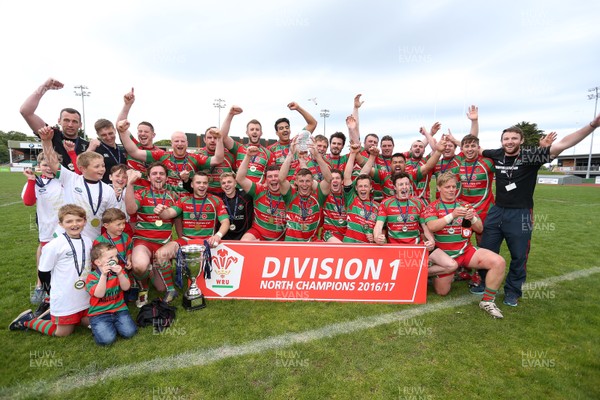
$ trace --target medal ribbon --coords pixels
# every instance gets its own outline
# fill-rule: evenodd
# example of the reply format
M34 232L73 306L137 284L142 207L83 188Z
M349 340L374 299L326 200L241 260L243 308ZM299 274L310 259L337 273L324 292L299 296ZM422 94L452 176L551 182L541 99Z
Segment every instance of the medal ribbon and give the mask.
M235 203L233 209L233 213L231 210L229 204L229 199L225 194L223 195L224 199L224 204L230 218L230 220L235 219L235 217L237 210L239 198L239 196L236 189L235 199Z
M300 200L301 216L302 220L305 221L307 217L308 213L308 209L307 204L308 204L308 200L310 197L305 200L307 201L304 201L302 196L300 196Z
M66 232L63 234L71 248L73 253L73 257L75 268L80 278L85 268L86 262L86 257L84 240L83 238L79 239L81 240L82 252L82 266L80 270L76 251L73 243L71 239Z
M174 165L175 169L178 174L186 170L186 167L188 163L188 155L186 154L183 160L183 163L177 163L177 159L175 158L174 154L171 153L170 158L171 161ZM181 164L181 168L180 170L180 166Z
M35 178L36 184L37 186L42 188L50 182L53 178L48 178L48 180L45 184L42 178L44 177L40 177L36 176Z
M153 199L154 205L157 206L157 200L154 194L152 187L150 187L150 193ZM165 205L166 203L167 191L165 191L163 195L163 196L162 200L160 204Z
M339 196L340 200L339 204L338 201L338 197L334 194L332 194L333 196L334 203L337 211L341 218L343 209L343 203L342 196Z
M444 167L444 161L442 158L441 162L440 169L443 174L449 167L451 163L454 159L455 156L452 156L448 161L445 168Z
M470 184L470 180L471 181L473 176L476 169L477 160L475 160L472 165L471 173L469 175L468 170L468 165L466 161L465 162L465 172L467 173L466 177L467 181L467 184Z
M87 182L84 178L84 185L86 189L88 197L89 205L90 203L91 210L94 216L96 215L99 209L101 204L102 194L102 184L101 182L97 182L99 190L97 206L95 210L93 204L93 198L92 200L91 193Z
M407 198L406 203L406 213L402 210L400 202L396 198L396 204L400 212L403 223L406 224L407 220L408 220L409 206L409 201Z
M103 143L101 141L101 146L108 150L109 154L110 154L112 159L118 164L121 164L121 153L119 150L118 145L116 148L118 159L114 155L114 154L109 146L107 146Z
M273 199L270 192L267 192L267 195L269 199L269 206L271 213L271 215L275 215L275 211L279 208L279 206L282 200L281 196L280 194L279 199L277 204L274 208L273 205Z
M196 212L196 200L194 196L192 196L193 210L193 214L192 212L193 218L197 221L199 221L201 219L204 206L207 200L207 196L205 196L200 207L200 210L198 214Z
M107 236L111 244L117 248L118 252L118 257L126 266L127 262L127 261L124 255L122 254L126 252L124 239L123 234L120 235L121 239L119 241L123 246L124 250L123 252L119 251L118 248L117 244L113 241L112 237L107 233Z
M363 204L363 210L365 214L364 219L365 217L365 219L367 223L370 219L371 214L373 213L374 208L371 204L370 206L370 210L367 214L367 208L365 202L361 200Z

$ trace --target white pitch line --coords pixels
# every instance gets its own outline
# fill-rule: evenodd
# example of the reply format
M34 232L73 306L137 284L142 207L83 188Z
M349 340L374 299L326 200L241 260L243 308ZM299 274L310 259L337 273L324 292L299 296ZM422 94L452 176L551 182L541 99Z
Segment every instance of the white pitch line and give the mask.
M21 201L17 201L17 202L6 203L4 204L0 204L0 207L10 206L11 205L19 204L23 203Z
M38 381L32 383L20 384L12 387L0 389L0 398L18 398L31 397L47 394L61 394L77 388L90 387L100 382L104 383L115 378L124 378L151 373L156 373L196 366L208 365L228 358L260 353L288 347L297 344L307 343L372 328L463 305L479 301L479 297L471 295L466 295L458 298L433 304L420 305L403 311L359 318L353 321L336 323L319 328L302 332L283 334L235 346L224 346L216 348L199 350L166 357L161 357L133 364L123 365L85 374L78 374L61 378L53 382ZM544 279L529 284L533 288L586 277L600 272L600 267L594 267Z

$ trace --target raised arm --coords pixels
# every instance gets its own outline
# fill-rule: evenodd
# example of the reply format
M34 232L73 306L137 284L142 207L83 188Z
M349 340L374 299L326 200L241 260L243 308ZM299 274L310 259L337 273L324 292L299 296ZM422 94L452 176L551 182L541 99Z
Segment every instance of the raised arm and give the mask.
M297 140L297 135L292 140L290 144L290 149L284 161L281 166L279 171L278 178L280 186L280 191L282 195L287 194L291 187L290 183L287 179L293 158L297 151L297 146L296 148Z
M373 232L373 236L376 244L382 245L386 243L387 241L385 234L384 235L383 230L385 223L384 221L378 219L374 227Z
M58 156L53 147L52 140L54 133L53 128L45 125L37 131L37 135L39 136L42 141L42 146L44 154L48 163L52 170L56 174L60 169L60 164L58 158Z
M224 120L221 126L221 134L223 137L223 141L224 147L230 150L234 147L234 143L233 139L229 137L230 126L232 121L233 117L242 113L243 111L241 107L233 105Z
M127 120L122 120L117 122L117 130L122 143L128 155L140 161L146 162L147 151L142 149L138 148L131 138L129 130L130 124Z
M209 131L213 136L217 138L215 152L214 156L212 156L210 164L212 166L217 166L224 162L224 148L223 137L219 129L211 128Z
M125 192L125 198L126 212L131 215L135 214L138 210L138 206L135 197L135 193L134 182L141 178L141 172L131 169L127 170L127 184Z
M432 133L431 134L423 125L419 130L419 131L425 138L425 147L426 149L427 145L431 146L433 148L435 147L431 145L432 141L434 141ZM438 126L438 131L441 124L438 123L440 122L436 122L432 127L432 131L433 133L433 127Z
M329 167L316 147L314 143L309 144L309 150L313 159L316 161L319 166L323 179L319 183L321 190L325 195L329 194L331 189L330 187L332 179L332 175Z
M472 104L469 108L467 113L467 117L471 122L470 134L476 137L477 137L479 132L478 115L478 107Z
M594 120L580 129L568 135L562 139L558 142L552 144L550 148L550 154L552 158L557 157L563 151L568 148L572 147L580 142L595 130L600 124L600 113Z
M294 110L300 113L305 120L307 125L306 126L306 130L307 130L312 133L313 133L317 126L317 120L309 113L295 102L290 102L287 106L290 110Z
M237 171L236 176L236 181L245 192L248 193L252 187L252 181L247 178L247 174L249 162L251 157L256 156L259 152L258 147L254 146L249 146L246 153L244 158Z
M421 174L425 175L430 171L434 169L441 156L444 149L446 145L447 138L443 135L439 142L436 143L435 139L431 138L433 142L433 146L434 150L428 160L426 164L421 167L420 166Z
M360 144L360 136L359 132L358 123L354 116L351 115L346 118L346 123L349 133L350 140L350 144L355 143ZM367 160L362 155L359 151L356 155L355 162L362 166L364 165ZM357 139L355 140L351 138Z
M359 152L361 148L360 143L350 143L350 151L348 156L348 160L345 167L344 171L343 182L344 186L348 186L352 184L352 174L354 166L357 153Z
M369 157L360 171L360 174L366 174L372 177L374 177L374 172L375 174L374 168L375 162L379 154L379 148L376 146L372 146L369 150L368 148L369 153Z
M37 134L38 130L46 125L42 118L35 114L35 112L43 95L49 90L58 90L64 87L62 83L52 78L48 78L45 82L34 91L25 101L20 108L20 112L30 128Z
M364 102L360 99L363 94L357 94L354 99L352 117L354 118L356 125L356 129L353 131L349 131L349 137L351 143L360 143L359 120L359 113L358 109L361 107Z
M124 103L122 108L116 120L118 123L118 121L127 120L128 118L129 112L132 106L135 101L134 88L132 87L130 92L126 93L123 97Z

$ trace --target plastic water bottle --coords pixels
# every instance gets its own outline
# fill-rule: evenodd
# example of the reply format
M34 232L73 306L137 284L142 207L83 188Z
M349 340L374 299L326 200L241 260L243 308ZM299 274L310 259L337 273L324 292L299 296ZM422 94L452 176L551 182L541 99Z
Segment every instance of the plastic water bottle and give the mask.
M303 152L308 151L308 147L309 145L312 141L310 132L306 130L302 130L299 134L297 142L297 147L298 151Z

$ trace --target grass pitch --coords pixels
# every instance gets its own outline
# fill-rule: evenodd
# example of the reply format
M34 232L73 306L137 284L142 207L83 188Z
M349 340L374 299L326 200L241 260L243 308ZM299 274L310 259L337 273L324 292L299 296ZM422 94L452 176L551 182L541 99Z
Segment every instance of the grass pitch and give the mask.
M80 328L71 338L48 338L37 333L0 330L2 366L0 377L0 398L95 399L175 399L326 399L439 399L492 398L600 399L600 342L598 313L600 274L596 272L571 280L552 282L547 279L600 266L597 227L600 222L600 188L538 185L535 198L535 228L528 268L528 289L518 308L502 307L505 320L494 320L477 308L476 297L469 294L466 282L455 282L450 296L441 299L430 291L426 306L307 302L211 301L207 309L189 314L179 307L175 325L160 335L145 327L130 341L120 340L107 349L96 346L89 331ZM0 178L0 247L0 287L5 295L0 298L0 319L6 327L19 312L29 307L29 293L35 281L35 249L37 245L34 208L22 206L19 195L25 180L21 174L1 173ZM502 254L509 258L505 247Z

